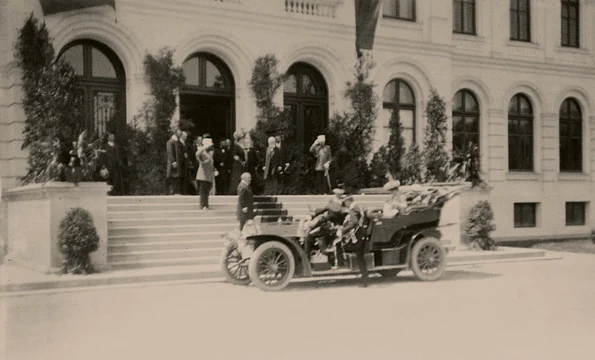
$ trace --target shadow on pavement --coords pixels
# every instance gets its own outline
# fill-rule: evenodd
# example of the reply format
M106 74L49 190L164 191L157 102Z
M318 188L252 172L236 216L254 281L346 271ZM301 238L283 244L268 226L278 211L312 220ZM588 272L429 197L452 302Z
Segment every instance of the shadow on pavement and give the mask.
M337 279L327 278L322 278L312 279L307 281L295 282L290 283L284 291L292 291L309 290L321 288L329 288L356 287L360 285L359 274L357 277L341 278ZM447 270L438 282L468 280L479 280L503 276L498 274L474 271L456 270ZM369 282L369 287L385 287L400 283L406 283L410 282L423 283L417 279L414 275L410 274L393 277L389 278L376 276L372 272Z

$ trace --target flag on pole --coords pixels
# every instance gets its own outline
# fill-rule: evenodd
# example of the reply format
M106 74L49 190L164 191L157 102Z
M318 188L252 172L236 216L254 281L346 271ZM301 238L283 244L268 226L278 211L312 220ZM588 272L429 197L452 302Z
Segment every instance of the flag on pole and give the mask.
M356 36L356 50L359 58L361 54L361 50L372 50L374 41L375 34L381 7L381 0L355 0Z
M100 6L107 5L111 7L115 10L115 0L40 0L41 7L44 15L48 15L58 13Z

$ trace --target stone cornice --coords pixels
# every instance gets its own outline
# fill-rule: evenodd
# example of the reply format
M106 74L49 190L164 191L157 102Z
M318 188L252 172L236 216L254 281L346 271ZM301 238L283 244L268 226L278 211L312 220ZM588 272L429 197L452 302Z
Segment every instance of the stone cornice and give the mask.
M2 195L2 200L10 202L14 201L33 200L44 200L54 198L80 198L82 194L94 193L107 195L110 187L106 183L100 182L87 182L79 183L77 187L73 183L52 181L47 183L37 184L32 184L6 190Z
M570 65L566 63L548 63L506 58L498 58L476 55L453 53L452 57L453 61L453 66L473 66L491 69L501 69L506 70L515 69L533 73L541 74L545 72L549 72L559 74L567 73L573 75L588 76L595 77L595 66L590 66Z

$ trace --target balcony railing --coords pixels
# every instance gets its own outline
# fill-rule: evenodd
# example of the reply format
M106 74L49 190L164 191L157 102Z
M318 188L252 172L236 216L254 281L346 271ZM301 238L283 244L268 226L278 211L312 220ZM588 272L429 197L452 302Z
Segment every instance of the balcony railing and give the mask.
M343 2L343 0L285 0L285 11L287 12L307 15L325 17L329 17L334 18L336 15L336 11L339 4Z

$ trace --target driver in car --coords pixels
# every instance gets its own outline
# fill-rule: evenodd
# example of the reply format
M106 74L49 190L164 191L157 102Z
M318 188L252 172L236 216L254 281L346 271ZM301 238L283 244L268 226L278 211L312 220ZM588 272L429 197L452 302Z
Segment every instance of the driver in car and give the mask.
M316 210L314 217L315 218L321 215L325 214L323 218L316 224L321 227L321 236L317 238L319 245L319 249L323 252L327 249L328 245L334 238L336 228L342 223L345 216L345 213L343 205L343 201L344 189L340 186L332 190L334 195L334 196L325 207ZM311 249L316 240L314 236L308 234L304 240L305 246L305 251L308 256L310 256Z
M385 184L383 188L387 191L391 191L391 198L385 203L383 211L383 218L391 218L404 211L408 206L406 195L400 191L400 185L401 185L399 180L393 180Z

